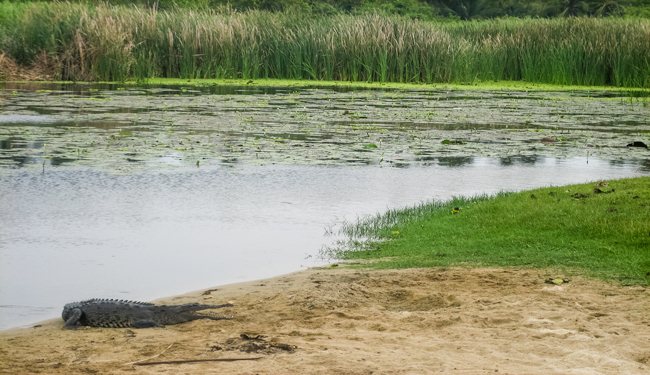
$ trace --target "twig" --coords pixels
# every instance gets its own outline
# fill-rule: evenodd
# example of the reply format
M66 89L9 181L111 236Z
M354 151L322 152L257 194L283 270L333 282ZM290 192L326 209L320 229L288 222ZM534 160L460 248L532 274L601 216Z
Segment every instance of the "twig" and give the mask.
M256 360L264 358L262 357L249 357L245 358L224 358L202 359L175 360L162 361L146 362L141 361L137 362L131 364L133 365L140 366L152 365L169 364L183 364L187 363L210 362L228 362L241 361Z
M143 362L145 362L159 357L172 347L175 343L176 342L172 342L167 348L166 347L163 351L156 355L149 358L148 358L134 362L128 363L126 364L130 365L137 365Z

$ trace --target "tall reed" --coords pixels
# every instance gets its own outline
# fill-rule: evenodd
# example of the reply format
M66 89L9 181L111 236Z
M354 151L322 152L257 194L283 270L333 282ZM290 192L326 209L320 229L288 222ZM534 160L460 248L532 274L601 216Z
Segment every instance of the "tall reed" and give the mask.
M0 51L24 65L32 63L37 55L44 52L60 61L62 79L83 80L121 80L129 78L170 77L195 78L274 78L395 82L473 82L477 80L520 80L543 83L650 87L650 21L642 19L608 19L586 18L549 19L502 19L466 22L432 22L377 15L335 15L316 19L284 13L177 10L158 11L147 8L57 2L39 3L19 3L1 2L0 7Z

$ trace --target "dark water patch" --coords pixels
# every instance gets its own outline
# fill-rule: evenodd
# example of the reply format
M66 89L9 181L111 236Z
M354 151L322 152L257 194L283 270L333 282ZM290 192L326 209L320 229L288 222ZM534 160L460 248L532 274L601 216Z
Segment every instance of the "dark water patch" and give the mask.
M513 156L503 157L499 159L499 163L504 166L508 166L518 164L530 165L534 165L541 160L539 156L533 155L528 156Z
M650 97L650 90L629 90L607 91L584 91L570 91L572 96L589 98L619 98L623 99L636 98L646 98Z
M450 167L458 167L471 164L473 163L474 159L473 157L438 157L437 159L438 165Z
M12 92L29 92L46 93L49 95L58 95L62 94L66 95L71 93L83 96L99 92L100 90L109 91L120 90L124 88L124 85L120 84L114 84L94 83L90 84L68 83L64 83L18 82L10 82L0 81L0 88L5 91Z
M78 158L73 158L58 156L52 156L50 159L50 165L53 166L60 166L66 163L70 163L78 160Z
M646 158L638 160L636 162L637 167L640 172L645 173L650 173L650 156L649 154ZM622 166L629 165L629 162L624 160L610 160L609 162L611 166L616 167L620 167Z
M5 150L19 149L26 148L28 147L28 143L25 139L18 137L11 137L4 139L0 140L0 149Z
M261 86L231 85L226 85L212 84L210 85L189 86L167 85L158 85L154 87L148 86L139 89L143 94L150 95L173 94L200 95L210 94L211 95L260 95L258 94L270 95L282 93L290 93L297 89L284 87ZM126 86L125 90L133 90L130 86Z
M17 155L2 155L0 158L0 167L4 166L15 167L19 168L27 165L28 164L34 164L39 160L27 156Z

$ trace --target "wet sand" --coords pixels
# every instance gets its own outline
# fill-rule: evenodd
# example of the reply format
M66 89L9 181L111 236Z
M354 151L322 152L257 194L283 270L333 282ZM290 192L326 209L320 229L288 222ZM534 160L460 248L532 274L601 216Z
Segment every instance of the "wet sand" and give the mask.
M625 287L601 281L577 277L562 285L545 284L544 279L556 275L544 270L498 269L452 269L364 270L344 269L313 269L266 280L224 286L157 301L167 303L234 303L234 307L210 312L232 315L234 320L200 320L163 328L139 329L82 328L75 330L62 330L63 320L46 321L32 328L10 330L0 333L0 372L15 374L37 373L58 374L83 373L152 373L278 374L301 373L356 374L407 374L440 373L478 374L650 374L650 290L646 287Z

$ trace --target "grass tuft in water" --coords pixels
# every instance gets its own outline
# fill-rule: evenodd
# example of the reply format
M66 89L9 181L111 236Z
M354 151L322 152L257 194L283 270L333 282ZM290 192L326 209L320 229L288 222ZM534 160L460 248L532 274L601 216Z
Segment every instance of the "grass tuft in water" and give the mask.
M392 211L344 226L341 231L349 240L347 249L339 249L337 255L346 260L371 259L373 268L401 268L443 266L493 266L546 267L619 281L625 284L650 285L650 177L644 177L587 184L546 188L514 193L502 193L490 197L456 198L447 202L437 202L422 204L412 208Z

